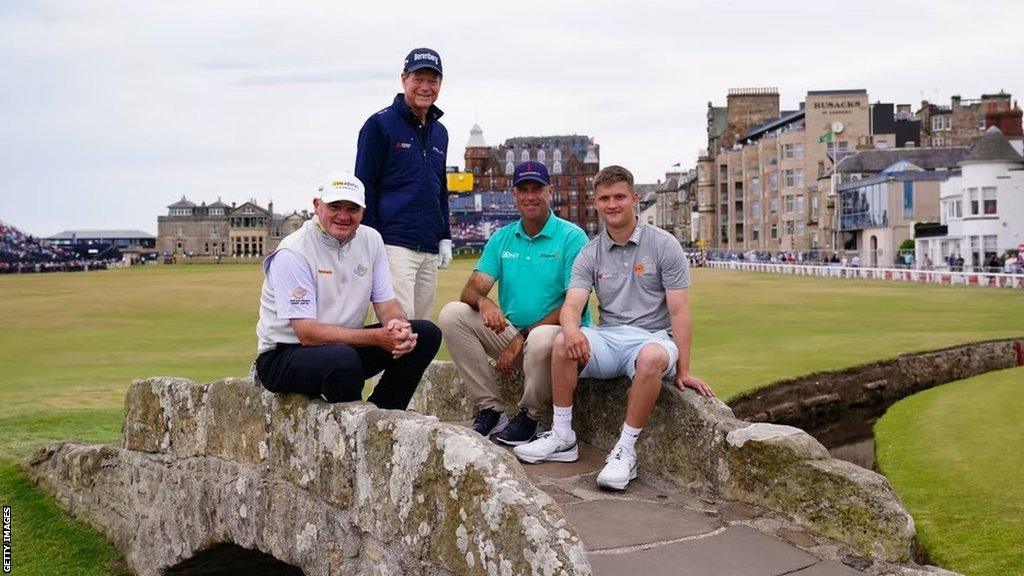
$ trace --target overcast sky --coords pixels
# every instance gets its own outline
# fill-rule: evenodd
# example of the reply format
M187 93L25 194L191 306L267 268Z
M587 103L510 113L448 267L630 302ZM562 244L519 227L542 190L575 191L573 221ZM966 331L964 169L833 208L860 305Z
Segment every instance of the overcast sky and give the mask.
M431 46L442 54L445 76L439 101L451 139L448 164L461 166L470 128L478 121L489 145L513 136L564 133L591 134L601 146L602 165L621 164L633 170L639 181L654 182L676 161L690 168L705 143L706 102L723 105L729 87L777 86L784 108L795 108L809 89L867 88L871 100L917 103L923 98L947 104L952 93L968 98L1004 89L1019 97L1024 91L1021 45L1024 2L743 1L673 2L349 2L0 0L0 220L40 236L77 228L136 228L155 233L157 216L183 195L194 201L274 201L277 213L309 207L312 185L330 174L353 167L357 132L367 116L388 104L398 90L402 58L415 46Z

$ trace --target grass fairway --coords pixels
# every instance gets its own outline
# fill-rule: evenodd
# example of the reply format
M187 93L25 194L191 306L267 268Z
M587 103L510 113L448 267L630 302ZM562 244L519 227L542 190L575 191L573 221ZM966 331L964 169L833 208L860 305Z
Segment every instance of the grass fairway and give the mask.
M1024 413L1024 368L1016 368L987 374L927 390L896 403L875 426L878 462L915 518L919 537L936 564L973 576L999 576L1024 573L1024 429L1020 426Z
M124 392L132 379L158 375L182 376L201 381L246 374L255 351L255 325L261 274L258 264L214 266L163 266L83 273L0 276L0 315L7 321L0 339L0 495L14 507L14 565L16 574L103 574L114 550L93 533L61 519L55 508L26 486L15 471L15 462L46 442L65 439L93 442L115 441L118 436ZM902 352L932 349L964 342L1021 335L1024 299L1019 291L807 278L696 269L691 297L695 327L694 368L725 399L780 378L886 358ZM437 307L457 298L474 262L461 259L441 274Z

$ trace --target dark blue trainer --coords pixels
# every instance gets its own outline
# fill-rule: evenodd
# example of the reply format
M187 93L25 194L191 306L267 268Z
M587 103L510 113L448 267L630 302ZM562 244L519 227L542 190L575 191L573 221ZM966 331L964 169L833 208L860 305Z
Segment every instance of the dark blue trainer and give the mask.
M529 417L524 407L501 432L491 436L496 441L508 445L516 446L529 442L534 438L537 432L539 423Z
M501 431L508 425L509 421L507 415L503 412L499 412L490 408L486 408L478 411L475 416L474 422L472 426L473 430L485 437Z

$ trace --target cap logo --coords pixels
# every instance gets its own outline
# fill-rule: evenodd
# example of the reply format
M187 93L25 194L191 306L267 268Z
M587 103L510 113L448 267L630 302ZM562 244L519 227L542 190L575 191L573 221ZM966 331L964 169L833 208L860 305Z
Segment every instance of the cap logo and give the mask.
M424 60L428 60L434 63L439 65L439 61L438 57L432 54L428 53L417 53L412 56L414 61Z

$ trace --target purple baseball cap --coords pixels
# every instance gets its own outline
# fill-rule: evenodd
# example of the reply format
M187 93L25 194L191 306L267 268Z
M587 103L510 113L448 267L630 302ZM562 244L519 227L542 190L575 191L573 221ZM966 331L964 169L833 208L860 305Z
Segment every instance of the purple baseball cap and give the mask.
M513 178L513 186L517 186L523 182L532 181L539 183L545 186L551 185L548 171L544 163L535 161L527 161L521 163L515 167Z

